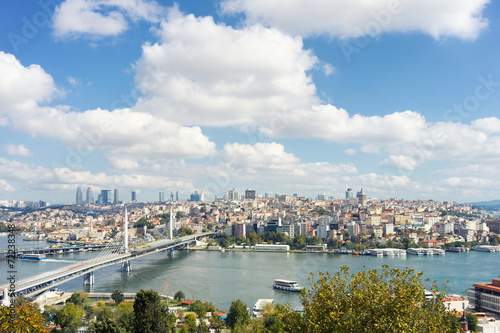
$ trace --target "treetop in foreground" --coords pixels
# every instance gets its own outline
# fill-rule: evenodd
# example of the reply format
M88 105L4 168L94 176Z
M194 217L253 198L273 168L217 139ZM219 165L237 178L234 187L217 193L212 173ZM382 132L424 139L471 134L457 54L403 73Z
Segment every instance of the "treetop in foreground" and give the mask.
M311 288L301 293L301 300L306 312L298 321L296 316L292 316L301 332L449 332L453 332L451 325L451 314L447 312L442 301L442 296L434 282L432 292L436 297L432 299L426 299L423 281L421 277L423 273L416 273L411 269L402 270L384 265L381 273L376 270L364 271L350 275L348 267L343 266L340 271L332 276L328 272L318 273L318 278L311 274L310 280L315 281ZM284 316L285 323L288 316Z

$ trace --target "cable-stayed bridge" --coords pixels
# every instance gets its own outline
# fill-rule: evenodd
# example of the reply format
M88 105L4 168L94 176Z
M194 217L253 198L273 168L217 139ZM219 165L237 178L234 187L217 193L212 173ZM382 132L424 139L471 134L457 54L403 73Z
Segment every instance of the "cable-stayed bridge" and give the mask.
M125 223L123 237L119 235L102 250L97 257L58 269L40 274L17 281L0 286L0 298L5 302L9 293L14 293L15 296L33 297L49 289L73 279L83 276L83 285L92 285L95 283L93 271L111 265L121 264L121 270L126 271L131 271L130 261L137 258L161 251L172 251L176 249L187 248L201 238L206 237L214 236L216 232L209 232L198 234L194 234L174 239L162 239L150 242L135 243L129 250L128 243L127 221ZM170 238L172 238L172 230L170 230Z

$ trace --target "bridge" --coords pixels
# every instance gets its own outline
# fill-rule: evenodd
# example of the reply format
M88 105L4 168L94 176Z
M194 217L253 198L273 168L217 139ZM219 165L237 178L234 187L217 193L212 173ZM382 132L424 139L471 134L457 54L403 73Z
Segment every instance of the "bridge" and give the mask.
M161 251L171 251L175 249L188 248L200 238L214 236L216 232L209 232L198 234L194 234L174 239L172 236L172 228L170 228L170 239L162 239L150 242L137 244L134 248L128 249L128 231L126 209L125 216L123 243L120 237L103 249L96 258L91 259L41 274L23 279L18 281L14 280L5 285L0 286L0 299L5 304L9 297L23 296L28 297L32 297L40 294L61 284L78 277L83 276L83 281L84 285L94 285L95 281L94 276L94 271L100 268L121 263L121 271L131 271L130 261L137 258ZM172 219L169 224L172 225Z

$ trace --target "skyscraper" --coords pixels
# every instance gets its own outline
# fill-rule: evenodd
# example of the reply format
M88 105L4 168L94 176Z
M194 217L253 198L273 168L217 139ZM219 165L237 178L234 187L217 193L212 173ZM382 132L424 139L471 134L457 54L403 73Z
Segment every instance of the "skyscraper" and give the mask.
M88 187L86 193L86 204L93 204L94 202L94 200L92 192L91 187Z
M176 201L179 201L179 193L180 192L176 191Z
M159 202L163 202L165 201L164 196L164 192L159 192Z
M78 205L82 205L83 203L83 196L82 192L81 187L77 187L76 196L76 204Z
M354 193L352 189L353 188L347 188L346 195L346 199L354 198Z
M115 205L119 203L119 194L118 189L114 189L114 197L113 204L115 204Z
M195 192L190 195L190 200L191 202L200 201L200 193L199 195L198 191L193 191Z
M245 192L245 199L255 199L256 197L256 191L253 189L247 189Z
M101 198L102 204L110 204L111 194L111 190L101 190Z
M132 191L131 194L131 201L137 201L137 198L136 191Z

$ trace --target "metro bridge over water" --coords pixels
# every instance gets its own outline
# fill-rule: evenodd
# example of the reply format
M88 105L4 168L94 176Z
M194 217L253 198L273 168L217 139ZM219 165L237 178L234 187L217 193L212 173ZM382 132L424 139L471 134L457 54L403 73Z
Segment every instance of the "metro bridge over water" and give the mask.
M14 282L12 288L10 283L0 286L0 298L4 303L7 298L7 294L14 292L15 296L24 296L29 298L34 297L56 286L78 277L83 276L83 285L94 285L94 271L100 268L121 263L121 271L131 271L130 261L137 258L161 251L166 251L169 253L177 249L186 249L200 238L215 236L216 232L209 232L198 234L194 234L174 239L163 239L145 243L136 244L134 248L129 250L128 245L127 224L125 222L123 242L120 238L105 247L96 258L91 259L61 268L30 277ZM170 233L172 238L172 229Z

